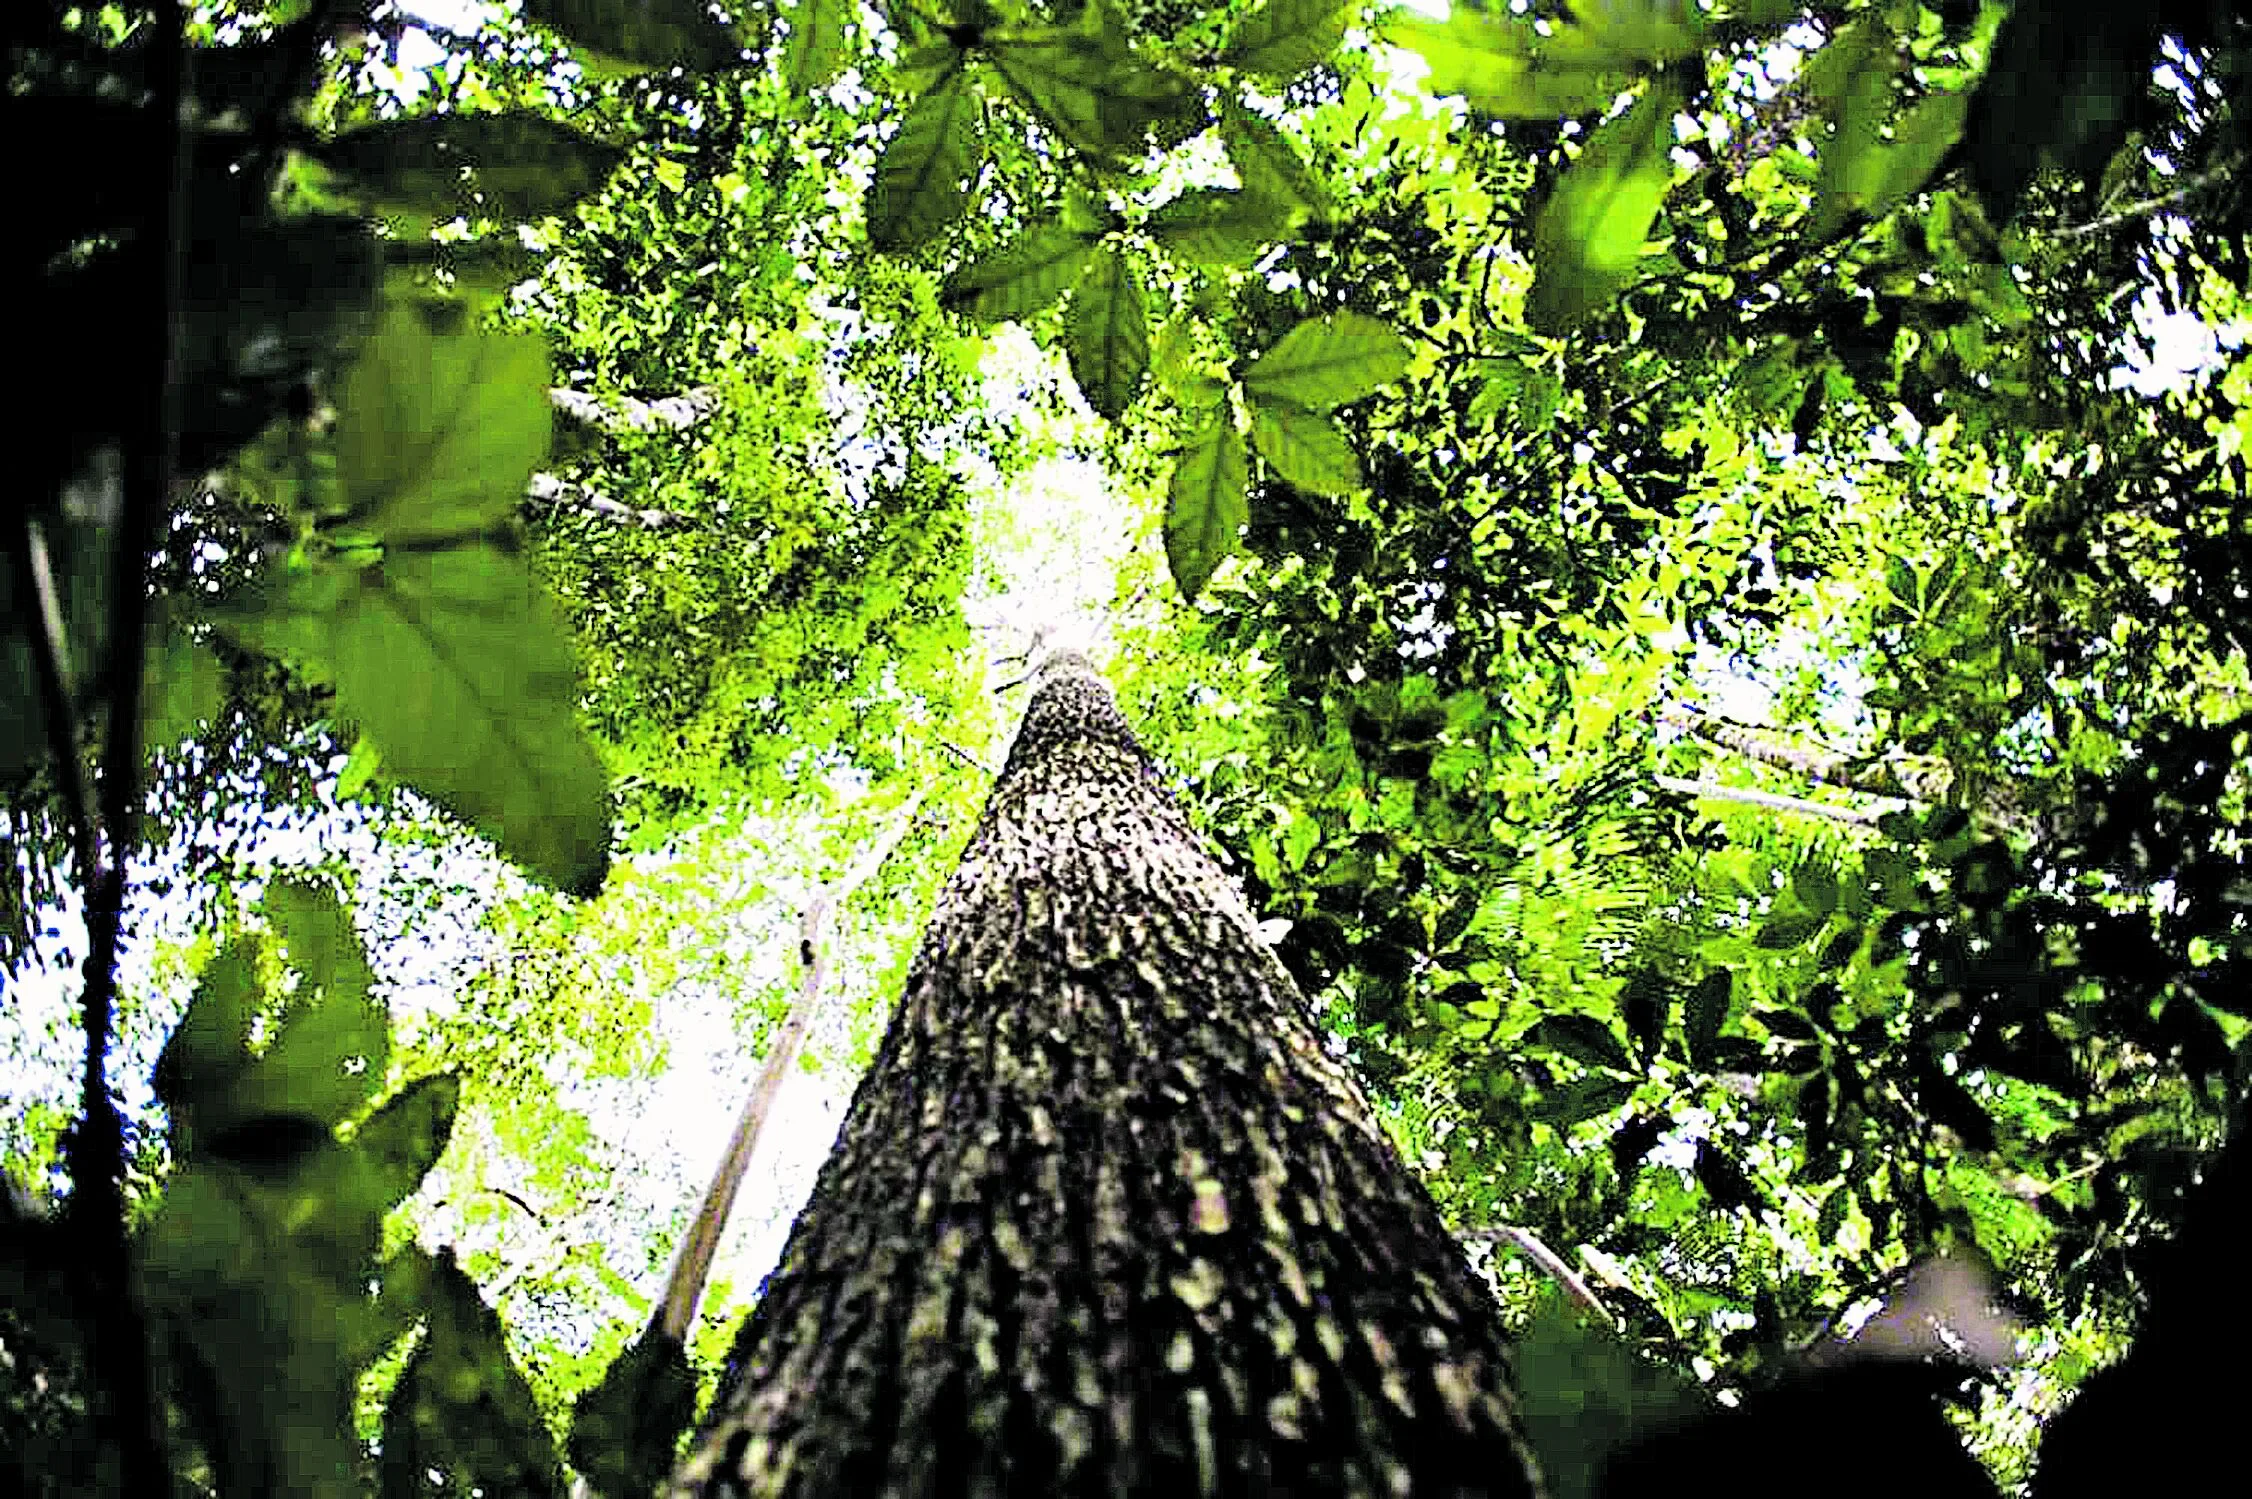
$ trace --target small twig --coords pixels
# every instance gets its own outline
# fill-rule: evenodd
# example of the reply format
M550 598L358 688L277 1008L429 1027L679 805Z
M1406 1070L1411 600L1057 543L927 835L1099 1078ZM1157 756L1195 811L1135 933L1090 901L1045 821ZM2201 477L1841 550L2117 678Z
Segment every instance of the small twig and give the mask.
M2218 166L2185 181L2171 192L2136 202L2084 224L2069 226L2053 231L2056 238L2076 238L2094 235L2160 214L2229 179L2241 163L2232 157Z
M799 913L799 951L804 968L799 994L775 1037L737 1121L721 1161L684 1239L668 1278L650 1328L684 1344L736 1195L785 1074L798 1054L818 1012L827 963L821 940L830 916L887 861L913 827L926 793L918 788L898 812L889 827L837 880L816 892Z
M1457 1236L1461 1242L1506 1242L1515 1246L1560 1285L1569 1297L1598 1318L1608 1327L1616 1328L1614 1316L1583 1278L1529 1229L1513 1225L1495 1225L1461 1231Z
M966 766L988 777L993 777L996 773L982 761L951 741L940 741L939 746L942 751L950 755Z

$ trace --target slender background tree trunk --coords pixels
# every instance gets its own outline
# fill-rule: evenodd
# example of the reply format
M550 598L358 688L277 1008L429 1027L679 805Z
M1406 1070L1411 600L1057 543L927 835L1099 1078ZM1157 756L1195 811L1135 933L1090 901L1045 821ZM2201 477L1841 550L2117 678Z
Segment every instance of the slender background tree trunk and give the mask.
M1492 1302L1312 1021L1226 877L1204 853L1092 667L1070 655L1050 663L963 862L942 896L875 1064L856 1094L840 1143L738 1343L709 1428L678 1480L684 1492L775 1495L1526 1495L1535 1491L1506 1384L1505 1350Z

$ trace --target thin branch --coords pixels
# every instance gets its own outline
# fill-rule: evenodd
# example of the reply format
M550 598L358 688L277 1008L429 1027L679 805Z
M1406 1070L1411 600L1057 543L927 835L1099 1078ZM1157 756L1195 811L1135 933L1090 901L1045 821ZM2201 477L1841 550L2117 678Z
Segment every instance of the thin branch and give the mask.
M990 767L966 750L951 742L941 740L939 744L940 749L968 767L989 778L997 774Z
M1845 807L1777 793L1660 775L1652 778L1661 789L1692 797L1820 818L1862 826L1875 826L1884 815L1908 804L1888 797L1896 805L1880 808Z
M783 1079L798 1054L818 1012L827 965L822 940L829 917L886 862L913 827L926 793L920 788L902 806L887 829L839 878L816 893L799 913L799 948L804 971L798 996L775 1037L704 1198L678 1252L650 1327L684 1344L733 1203Z
M538 472L532 475L527 487L526 499L554 508L598 516L608 520L629 522L647 530L683 529L693 525L689 518L678 513L658 508L636 508L610 498L587 486L558 478L553 474Z
M2241 164L2240 159L2232 158L2209 170L2188 179L2170 192L2136 202L2087 223L2054 230L2054 237L2067 239L2092 236L2161 214L2230 179Z
M1529 1229L1512 1225L1495 1225L1464 1230L1456 1236L1461 1242L1508 1243L1514 1245L1560 1285L1569 1297L1602 1321L1605 1326L1615 1328L1616 1322L1611 1312L1582 1277Z
M71 842L82 888L91 890L99 873L99 834L96 815L79 750L66 627L43 530L37 518L25 506L16 558L20 596L31 601L36 616L31 631L43 714L58 786L68 816Z
M559 412L587 426L613 432L682 431L709 418L720 406L720 394L714 386L697 386L677 395L647 401L627 396L605 397L564 387L550 388L550 402Z
M152 101L161 148L149 164L147 186L161 229L145 320L151 335L141 364L152 376L138 430L128 444L122 511L116 532L107 706L100 786L105 859L87 893L88 953L84 967L82 1119L72 1142L70 1217L76 1235L105 1435L118 1446L123 1491L152 1494L170 1491L172 1481L144 1326L133 1289L123 1210L123 1124L106 1078L130 859L139 842L141 731L140 713L149 621L148 560L170 509L178 457L189 141L182 119L189 63L182 0L156 0L150 49Z

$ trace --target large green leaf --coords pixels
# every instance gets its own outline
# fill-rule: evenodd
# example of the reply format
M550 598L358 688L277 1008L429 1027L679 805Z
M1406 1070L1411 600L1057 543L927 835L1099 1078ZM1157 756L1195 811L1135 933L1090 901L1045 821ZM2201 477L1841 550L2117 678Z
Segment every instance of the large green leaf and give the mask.
M1340 497L1360 488L1363 481L1359 462L1344 434L1330 417L1286 402L1254 400L1251 404L1252 443L1282 477L1303 490Z
M1304 320L1292 328L1252 364L1242 377L1245 391L1255 398L1286 403L1323 412L1367 396L1402 375L1413 356L1409 345L1389 324L1364 314L1346 311Z
M695 1419L696 1375L679 1340L652 1326L612 1362L600 1382L582 1393L573 1408L568 1447L572 1463L603 1496L653 1494L674 1465L679 1439Z
M532 471L547 454L552 434L549 368L544 342L535 336L487 333L474 327L440 335L412 306L395 302L345 381L339 396L336 441L338 472L350 518L391 546L447 542L496 531L513 520Z
M1345 30L1359 8L1359 0L1271 0L1241 20L1218 60L1258 76L1285 82L1332 54L1342 41Z
M1248 521L1248 463L1246 449L1229 411L1223 406L1213 412L1177 459L1170 483L1164 525L1165 546L1170 570L1185 599L1194 600L1220 563L1236 549L1241 528Z
M414 1191L437 1161L449 1139L459 1105L460 1081L454 1074L440 1073L421 1077L387 1100L361 1123L351 1136L351 1147L362 1155L391 1201L400 1201Z
M983 103L957 60L952 69L912 104L878 159L869 192L867 212L870 241L880 250L895 252L916 248L934 237L967 210L970 183L983 158Z
M1034 228L983 260L956 270L945 282L940 293L943 305L968 312L984 323L1023 319L1039 312L1077 282L1097 248L1097 240L1058 223Z
M434 1492L506 1496L510 1499L559 1499L568 1491L561 1460L529 1383L512 1358L500 1319L483 1301L473 1281L456 1266L451 1251L438 1252L424 1294L429 1326L393 1390L383 1421L379 1491L384 1499L420 1499Z
M1245 192L1317 216L1329 211L1330 195L1295 147L1271 121L1228 99L1222 105L1220 135Z
M1420 54L1429 66L1425 87L1437 95L1461 95L1473 108L1501 117L1551 120L1600 109L1633 83L1635 58L1586 47L1575 48L1558 57L1545 57L1529 17L1491 14L1457 7L1443 21L1403 11L1384 24L1387 38Z
M1629 1074L1636 1070L1625 1043L1612 1028L1598 1018L1584 1014L1565 1012L1548 1015L1540 1020L1528 1034L1527 1039L1537 1045L1546 1047L1585 1065Z
M333 1127L357 1112L383 1083L389 1056L390 1027L387 1009L373 991L374 977L349 915L330 891L301 881L283 880L269 888L264 905L287 960L301 979L271 1043L252 1067L248 1086L237 1085L229 1102L239 1110L309 1118Z
M559 212L599 189L626 153L529 110L475 115L425 115L371 124L337 137L318 149L320 160L349 178L354 189L373 202L446 219L466 211L505 220L528 220Z
M793 92L804 93L829 83L841 69L845 60L848 34L855 10L849 0L799 0L787 14L788 35L784 52L783 77Z
M1191 263L1210 266L1239 266L1251 264L1263 248L1290 233L1292 215L1288 203L1264 194L1203 187L1181 194L1156 209L1144 224L1145 231L1161 246Z
M1114 421L1133 403L1148 365L1148 333L1143 290L1127 257L1108 247L1099 250L1074 294L1067 314L1066 343L1072 373L1092 408Z
M224 627L250 645L296 658L312 674L335 685L339 709L380 746L386 771L465 818L545 881L582 896L599 888L607 867L611 831L607 776L577 720L576 656L567 631L519 556L497 544L482 542L438 550L391 552L373 566L303 569L224 615Z
M1610 301L1637 273L1645 244L1672 181L1673 119L1682 102L1678 86L1669 80L1656 81L1628 112L1597 127L1540 212L1534 228L1535 280L1526 297L1525 318L1536 331L1561 334Z
M1161 149L1178 143L1205 126L1206 117L1201 90L1192 79L1152 65L1136 55L1113 33L1073 27L1006 28L990 32L982 39L987 58L1018 98L1040 121L1072 148L1099 162L1129 163L1145 157L1153 137Z
M525 17L553 29L576 45L600 57L638 69L682 68L695 73L730 67L740 61L742 49L727 27L712 18L703 0L525 0Z
M1806 71L1806 92L1823 107L1828 129L1820 150L1815 210L1808 232L1817 239L1826 238L1866 206L1885 176L1883 129L1891 113L1893 83L1899 61L1894 35L1873 15L1843 29L1810 62Z

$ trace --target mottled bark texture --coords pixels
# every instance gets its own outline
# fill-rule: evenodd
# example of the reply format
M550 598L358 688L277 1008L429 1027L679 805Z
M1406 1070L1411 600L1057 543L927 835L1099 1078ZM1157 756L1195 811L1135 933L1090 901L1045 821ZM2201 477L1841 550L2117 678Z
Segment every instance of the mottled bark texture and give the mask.
M855 1096L842 1136L739 1343L710 1427L677 1480L684 1493L811 1496L1527 1495L1535 1491L1507 1390L1505 1352L1493 1305L1269 951L1229 880L1204 852L1091 666L1068 656L1049 664L964 860L942 896L877 1059Z

